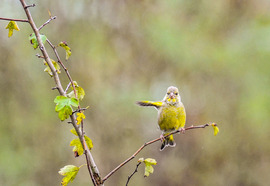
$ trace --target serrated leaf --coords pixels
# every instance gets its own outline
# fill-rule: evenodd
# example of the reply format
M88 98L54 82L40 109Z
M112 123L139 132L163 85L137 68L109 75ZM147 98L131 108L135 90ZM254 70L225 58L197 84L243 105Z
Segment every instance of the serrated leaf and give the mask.
M64 186L65 186L70 182L72 182L75 178L80 168L76 166L72 165L68 165L60 169L60 171L58 173L63 176L65 176L62 180L61 184Z
M46 65L46 69L45 67L44 71L47 72L52 78L53 74L50 68L45 60L44 61L44 65ZM55 68L57 73L60 74L61 73L60 68L60 67L57 62L51 59L52 62Z
M72 110L71 106L65 105L62 109L58 111L60 113L58 115L61 121L63 121L68 118L69 118L70 115L72 115Z
M64 48L66 52L66 60L68 60L68 59L71 55L71 51L70 46L69 48L67 44L64 40L62 43L61 41L58 45Z
M73 107L78 107L79 106L79 102L78 99L74 98L70 98L70 105L75 106Z
M71 133L77 136L78 136L77 132L76 132L75 128L72 128L70 131Z
M35 49L39 46L38 43L36 36L33 32L29 37L30 42L33 46L34 50ZM43 44L46 42L47 38L45 35L41 34L40 33L40 37Z
M211 124L214 130L214 136L215 136L219 133L219 129L216 124L217 123L213 123Z
M13 34L13 30L15 30L19 31L20 30L16 22L14 21L10 21L6 27L6 29L9 29L8 37L11 37Z
M87 136L85 135L84 137L87 145L90 151L93 147L93 144L91 139Z
M54 101L56 104L55 111L58 112L59 112L59 117L62 121L68 118L72 113L72 106L77 107L79 106L79 103L77 99L75 98L70 98L63 96L57 96Z
M70 146L74 146L73 148L73 152L79 156L83 154L84 150L79 138L75 138L77 139L73 139L70 143ZM85 141L90 151L93 147L93 144L91 139L88 136L84 136ZM74 134L73 131L72 133Z
M84 116L83 112L79 113L77 113L77 119L76 117L77 123L78 126L84 118L85 120L85 114Z
M77 139L73 139L70 144L70 146L75 146L73 148L73 152L76 152L78 155L79 156L83 154L84 150L81 143L79 138L75 138Z

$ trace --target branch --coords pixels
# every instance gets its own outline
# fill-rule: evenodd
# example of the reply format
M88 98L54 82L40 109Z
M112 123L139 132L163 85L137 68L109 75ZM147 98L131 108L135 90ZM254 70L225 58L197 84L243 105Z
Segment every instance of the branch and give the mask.
M128 179L126 183L126 186L128 186L128 184L131 178L138 170L138 168L142 162L139 162L136 166L136 167L133 173L129 176L128 175Z
M50 19L48 20L42 25L38 28L39 31L45 26L50 23L50 21L54 20L55 18L56 20L56 16L52 16L54 17L50 17Z
M162 140L162 137L159 138L157 138L144 144L131 156L119 165L109 173L103 178L103 183L113 174L122 167L130 161L135 158L136 155L144 148L149 145L158 141ZM211 125L211 123L206 124L202 125L194 126L193 125L184 129L184 131L185 131L193 129L204 128ZM170 135L178 133L183 132L183 130L181 127L180 129L170 133L164 136L163 137L165 138ZM214 126L217 126L215 125L217 124L213 123Z
M43 55L45 60L47 63L53 74L53 75L54 80L56 84L55 90L56 88L58 90L60 95L65 96L66 96L66 94L61 84L61 82L57 72L45 48L43 43L42 42L39 31L34 22L30 12L27 8L32 6L33 5L27 6L24 0L20 0L21 3L24 9L28 19L28 21L34 32L36 36L39 46L39 48ZM83 132L80 130L76 123L76 119L73 113L70 117L71 121L71 122L77 133L81 143L85 151L85 155L90 176L94 185L102 185L102 181L97 167L95 163L91 153L85 141ZM64 66L60 59L58 54L53 45L52 44L54 52L58 55L58 60L61 65L65 70L68 77L73 85L75 96L76 94L75 87L72 80L70 75L67 70Z
M30 22L28 20L24 19L17 19L5 18L1 18L0 16L0 20L11 21L24 22Z

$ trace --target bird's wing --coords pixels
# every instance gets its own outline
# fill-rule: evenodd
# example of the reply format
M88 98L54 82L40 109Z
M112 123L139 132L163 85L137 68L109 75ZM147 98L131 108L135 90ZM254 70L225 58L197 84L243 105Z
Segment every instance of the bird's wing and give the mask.
M140 106L153 106L157 108L157 109L161 107L163 104L164 103L160 101L160 102L145 101L139 101L135 103L138 104Z

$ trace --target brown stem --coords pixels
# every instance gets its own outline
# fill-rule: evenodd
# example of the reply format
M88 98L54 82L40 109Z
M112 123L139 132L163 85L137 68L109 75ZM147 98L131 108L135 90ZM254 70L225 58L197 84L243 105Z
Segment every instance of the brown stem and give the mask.
M55 18L56 20L56 16L51 17L49 20L48 20L42 25L38 28L39 31L45 26L50 23L50 21L54 20Z
M66 96L66 94L61 84L61 82L57 72L42 42L39 31L34 22L28 7L32 7L31 6L27 6L24 0L20 0L21 3L24 9L28 19L28 21L34 32L36 36L39 46L39 48L43 55L45 60L50 68L53 74L54 80L56 84L56 88L59 92L60 95ZM85 152L85 155L90 176L94 185L102 185L102 181L98 170L91 153L87 146L85 142L84 135L76 123L76 119L73 113L70 117L71 121L71 122L77 133L81 143L84 148ZM51 45L56 55L58 60L61 65L65 70L68 77L73 85L74 93L76 97L76 93L74 84L69 73L61 61L59 56L54 46L52 45Z
M128 186L128 184L133 175L138 171L138 167L140 166L141 162L139 162L136 166L136 167L133 173L129 176L128 175L128 179L126 183L126 186Z
M24 22L30 22L28 20L24 19L17 19L5 18L1 18L0 16L0 20L11 21Z
M149 145L158 141L162 140L161 136L160 138L157 138L148 142L144 144L131 156L123 162L110 172L103 178L103 183L113 174L122 167L134 158L135 158L136 155L144 148ZM202 125L194 126L193 125L189 127L185 128L184 132L185 131L193 129L204 128L210 125L211 124L206 124ZM183 131L183 129L179 129L164 136L164 138L172 134L175 134Z

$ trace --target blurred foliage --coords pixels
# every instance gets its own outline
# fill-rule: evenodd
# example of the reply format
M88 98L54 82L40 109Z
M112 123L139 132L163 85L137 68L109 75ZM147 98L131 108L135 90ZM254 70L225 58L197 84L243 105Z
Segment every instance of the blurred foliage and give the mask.
M94 147L92 153L103 176L132 154L145 142L160 136L156 122L157 112L153 109L139 108L133 103L138 100L161 100L168 86L173 85L178 86L187 114L187 125L203 124L212 121L218 124L220 133L215 137L211 128L187 131L185 135L174 136L178 146L159 152L159 142L146 148L137 157L150 157L157 160L154 174L144 179L144 168L139 166L139 172L132 177L129 185L183 185L187 186L200 185L265 185L269 184L270 160L269 132L270 94L270 11L270 2L266 0L207 0L203 1L189 0L121 1L85 0L78 1L28 0L28 4L34 3L38 6L30 9L38 27L49 19L48 10L58 17L41 30L55 46L61 41L66 41L72 50L72 54L66 64L73 77L86 92L82 107L91 106L85 113L86 117L85 126L87 135L93 140ZM65 122L59 122L53 101L58 91L52 91L55 82L43 71L43 62L34 55L39 51L32 48L27 37L33 32L27 23L18 23L21 30L8 39L7 21L0 21L0 87L0 116L1 120L0 131L1 146L0 157L0 185L28 185L58 185L62 178L57 172L67 164L80 165L84 163L84 156L74 159L72 149L69 144L73 137L69 130L73 127ZM26 19L23 10L18 0L3 0L0 7L0 17L18 18ZM105 185L125 185L128 176L135 169L137 161L132 161L121 169L107 181ZM90 179L86 167L83 167L71 185L89 185ZM61 74L63 85L67 85L68 79ZM58 49L62 59L65 60L65 51Z

